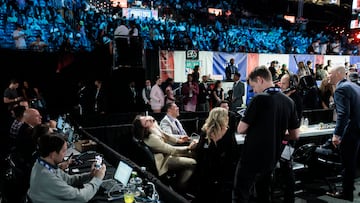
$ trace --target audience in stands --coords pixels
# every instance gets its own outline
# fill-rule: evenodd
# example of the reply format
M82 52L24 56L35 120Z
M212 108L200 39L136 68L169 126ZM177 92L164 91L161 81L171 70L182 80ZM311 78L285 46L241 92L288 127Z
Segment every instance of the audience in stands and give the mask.
M140 36L144 42L144 46L148 49L165 49L178 50L195 49L205 51L243 52L261 53L334 54L358 54L357 48L349 43L345 34L337 34L333 31L326 31L312 32L300 29L293 25L275 19L271 21L244 15L243 8L233 1L226 0L218 4L211 2L207 6L213 6L219 9L232 10L234 14L218 16L203 17L208 15L208 11L202 3L185 2L181 4L176 1L163 0L149 5L148 1L143 1L144 9L159 9L160 17L119 17L121 14L117 8L111 7L109 3L100 4L94 1L78 0L74 3L64 3L65 8L59 3L40 1L39 5L23 1L12 4L3 3L0 11L3 15L8 14L4 21L5 29L1 30L4 34L4 47L15 48L13 39L8 38L15 29L15 24L22 25L27 36L28 43L35 41L35 37L40 34L46 44L49 44L49 51L58 51L62 41L67 38L80 44L83 50L90 51L94 49L97 33L104 29L111 39L116 38L119 34ZM117 28L120 20L125 32L120 32ZM163 9L167 9L166 13L161 14ZM322 45L329 45L330 49ZM274 21L278 24L274 27ZM183 16L190 16L184 19Z

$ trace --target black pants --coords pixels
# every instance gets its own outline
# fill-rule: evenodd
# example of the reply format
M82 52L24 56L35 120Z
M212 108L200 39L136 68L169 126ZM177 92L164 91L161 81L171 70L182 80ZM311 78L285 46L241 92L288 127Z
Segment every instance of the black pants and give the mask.
M343 184L342 182L343 192L346 197L348 197L353 198L354 182L354 181L356 174L356 165L358 154L360 143L360 138L358 133L360 132L356 131L346 135L342 138L340 146L340 151L343 167L344 168L343 175Z
M261 172L253 172L255 171L246 167L246 166L242 167L240 161L239 162L235 174L234 189L232 195L232 203L247 203L253 194L256 198L257 202L266 203L271 203L270 196L270 189L272 170ZM250 192L255 190L255 193Z
M280 166L279 170L280 180L283 186L284 196L284 203L293 203L295 200L295 176L293 170L292 163L293 163L292 159L290 160L288 160L280 159Z

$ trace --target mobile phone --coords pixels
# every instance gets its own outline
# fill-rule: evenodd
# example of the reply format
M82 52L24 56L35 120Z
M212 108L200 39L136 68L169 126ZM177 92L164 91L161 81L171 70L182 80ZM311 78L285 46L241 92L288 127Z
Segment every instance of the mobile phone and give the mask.
M200 135L196 133L193 132L190 137L193 139L196 138L194 139L199 139L200 137Z
M71 159L73 155L73 153L72 153L66 158L65 156L64 160L66 161L71 160Z
M95 169L100 169L102 166L103 159L100 155L96 155L95 158L96 162L95 165Z

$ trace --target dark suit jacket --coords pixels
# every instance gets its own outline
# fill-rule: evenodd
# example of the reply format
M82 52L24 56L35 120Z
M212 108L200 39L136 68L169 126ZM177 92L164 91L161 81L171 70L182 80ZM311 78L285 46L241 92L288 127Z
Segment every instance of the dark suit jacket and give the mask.
M225 71L226 80L228 81L232 81L233 78L231 77L233 73L234 74L236 72L238 72L238 68L234 65L228 64L230 65L226 66ZM234 70L234 71L232 70L233 68Z
M336 125L334 133L336 135L343 137L353 132L357 132L360 127L360 113L359 109L360 103L360 87L354 83L350 82L345 79L340 81L335 91L334 95L334 99L336 107L337 117Z
M232 108L231 110L235 112L237 107L241 107L243 103L243 97L245 92L245 88L244 83L239 80L237 84L233 87L233 92L232 97L233 99L232 104Z
M102 112L106 112L107 110L107 97L105 91L103 87L101 87L99 91L98 95L95 99L95 103L97 104L97 112L101 113ZM95 92L96 94L96 89Z

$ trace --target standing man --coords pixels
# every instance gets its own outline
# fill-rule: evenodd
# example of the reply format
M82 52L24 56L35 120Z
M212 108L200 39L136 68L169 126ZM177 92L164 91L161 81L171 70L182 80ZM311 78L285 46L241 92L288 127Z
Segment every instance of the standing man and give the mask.
M238 68L236 67L234 63L235 63L234 58L231 58L229 63L225 69L226 82L227 81L232 81L233 79L233 77L236 72L238 72Z
M330 69L328 79L330 84L337 86L334 95L334 101L335 103L337 116L336 125L332 139L334 146L338 146L340 148L340 152L342 163L344 169L342 186L343 190L342 193L330 193L331 196L351 201L353 201L354 180L356 173L357 160L360 143L360 112L358 108L360 104L360 87L354 83L346 80L346 74L345 67L341 66Z
M280 88L274 87L270 71L264 65L256 68L250 73L248 80L249 84L256 95L252 99L246 111L244 116L240 122L237 129L238 133L242 134L246 134L241 158L238 164L235 176L235 187L233 193L233 203L245 203L249 201L251 188L255 183L257 198L257 202L270 202L270 193L269 188L271 179L271 175L281 155L281 144L283 139L296 140L299 136L299 129L300 123L297 116L295 104L291 99L282 93Z
M243 102L243 98L245 90L244 82L240 81L241 74L238 72L237 71L234 75L234 83L233 87L232 102L231 109L233 112L237 112L238 108L239 108L242 106Z
M280 168L279 170L282 176L282 180L285 185L284 190L284 202L289 203L295 202L295 175L293 169L293 157L289 156L288 158L283 157L279 160ZM298 118L300 121L302 117L303 108L301 94L297 90L298 80L296 74L286 74L281 77L280 81L279 86L282 92L293 100L295 104ZM282 151L286 150L295 146L294 142L284 139L282 142L282 148L281 146Z
M151 107L150 103L151 97L150 99L150 94L152 86L151 87L151 82L148 78L145 82L145 86L142 90L142 96L145 106L145 111L151 111Z
M10 111L14 106L18 105L18 104L23 98L19 96L18 91L19 83L17 80L13 79L9 81L11 82L10 83L8 87L8 88L5 89L3 96L3 100L4 104L8 105L8 109L10 113Z
M102 80L97 79L94 83L96 88L95 93L95 97L94 112L100 114L105 114L107 109L107 101L106 94L104 89Z
M206 75L204 75L202 76L202 80L199 84L199 91L197 107L197 111L204 111L208 112L210 108L209 103L209 101L211 93L211 89L207 82L208 82L208 76Z

